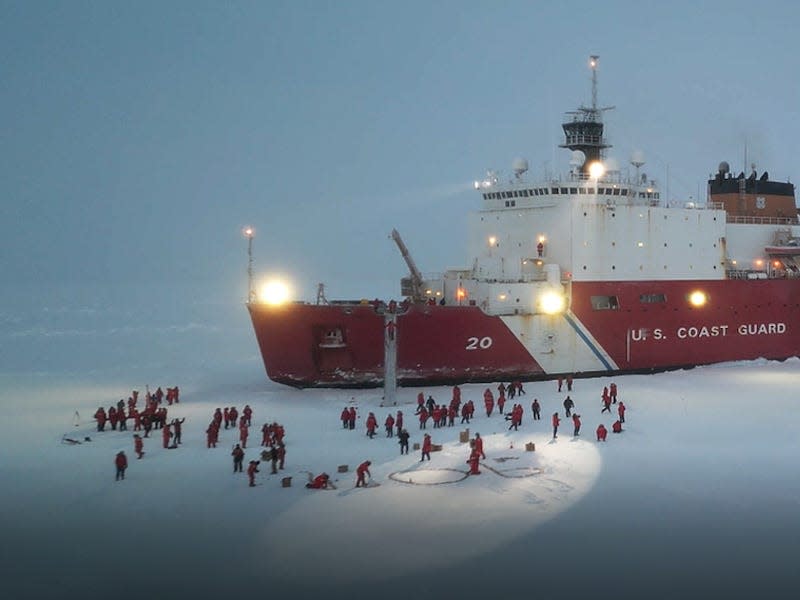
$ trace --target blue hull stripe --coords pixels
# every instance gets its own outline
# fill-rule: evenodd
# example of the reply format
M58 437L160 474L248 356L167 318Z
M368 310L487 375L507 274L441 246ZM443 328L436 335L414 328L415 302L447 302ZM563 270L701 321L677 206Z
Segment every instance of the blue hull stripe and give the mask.
M571 315L565 313L564 317L577 334L591 350L602 364L604 365L606 369L610 371L614 370L610 364L600 351L598 347L590 341L584 332L579 326L577 322L573 319Z

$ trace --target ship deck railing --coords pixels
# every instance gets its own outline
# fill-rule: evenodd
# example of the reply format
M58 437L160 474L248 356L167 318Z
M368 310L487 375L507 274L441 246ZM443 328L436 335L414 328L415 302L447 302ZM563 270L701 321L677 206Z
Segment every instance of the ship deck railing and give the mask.
M727 223L740 224L780 225L797 225L799 220L795 217L763 217L753 216L727 215Z
M786 279L800 279L800 272L789 270L755 271L753 270L726 270L726 275L728 279L748 280L763 280Z

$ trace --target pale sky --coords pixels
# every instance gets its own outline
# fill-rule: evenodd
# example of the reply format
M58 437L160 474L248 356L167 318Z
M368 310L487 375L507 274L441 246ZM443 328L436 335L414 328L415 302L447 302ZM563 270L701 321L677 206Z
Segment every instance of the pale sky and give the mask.
M706 177L725 159L737 173L750 161L778 180L797 179L800 137L796 31L800 8L795 2L387 2L4 2L0 2L0 50L3 66L0 87L0 182L0 269L4 281L124 281L155 284L171 277L208 283L240 295L246 284L246 243L240 232L244 224L255 227L255 272L280 271L294 278L297 294L311 300L318 282L326 282L329 297L399 296L399 280L407 269L388 232L397 227L422 271L435 272L466 263L465 215L480 206L470 183L492 168L508 173L515 157L528 158L531 178L540 178L545 168L565 171L570 152L559 148L564 112L591 101L588 55L599 54L599 103L617 107L605 116L610 153L624 168L634 148L644 153L647 173L675 198L704 197Z

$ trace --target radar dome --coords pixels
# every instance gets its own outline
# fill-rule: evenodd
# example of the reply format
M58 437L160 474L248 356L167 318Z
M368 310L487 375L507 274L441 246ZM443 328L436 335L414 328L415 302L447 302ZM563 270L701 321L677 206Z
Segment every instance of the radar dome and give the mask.
M640 150L634 150L631 155L630 162L634 167L640 167L645 164L644 153Z
M519 177L523 173L527 171L529 167L527 159L521 158L515 158L512 163L512 168L516 176Z
M572 153L569 165L576 167L581 166L585 163L586 157L584 152L580 150L574 150Z
M730 169L729 164L727 161L723 161L719 163L719 167L718 168L719 172L725 174L730 172Z

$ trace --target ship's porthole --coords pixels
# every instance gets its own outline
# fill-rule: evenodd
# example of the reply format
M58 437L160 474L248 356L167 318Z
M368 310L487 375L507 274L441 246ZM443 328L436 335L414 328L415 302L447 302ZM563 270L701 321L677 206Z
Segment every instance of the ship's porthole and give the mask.
M612 266L612 270L615 270L616 267L613 265Z

